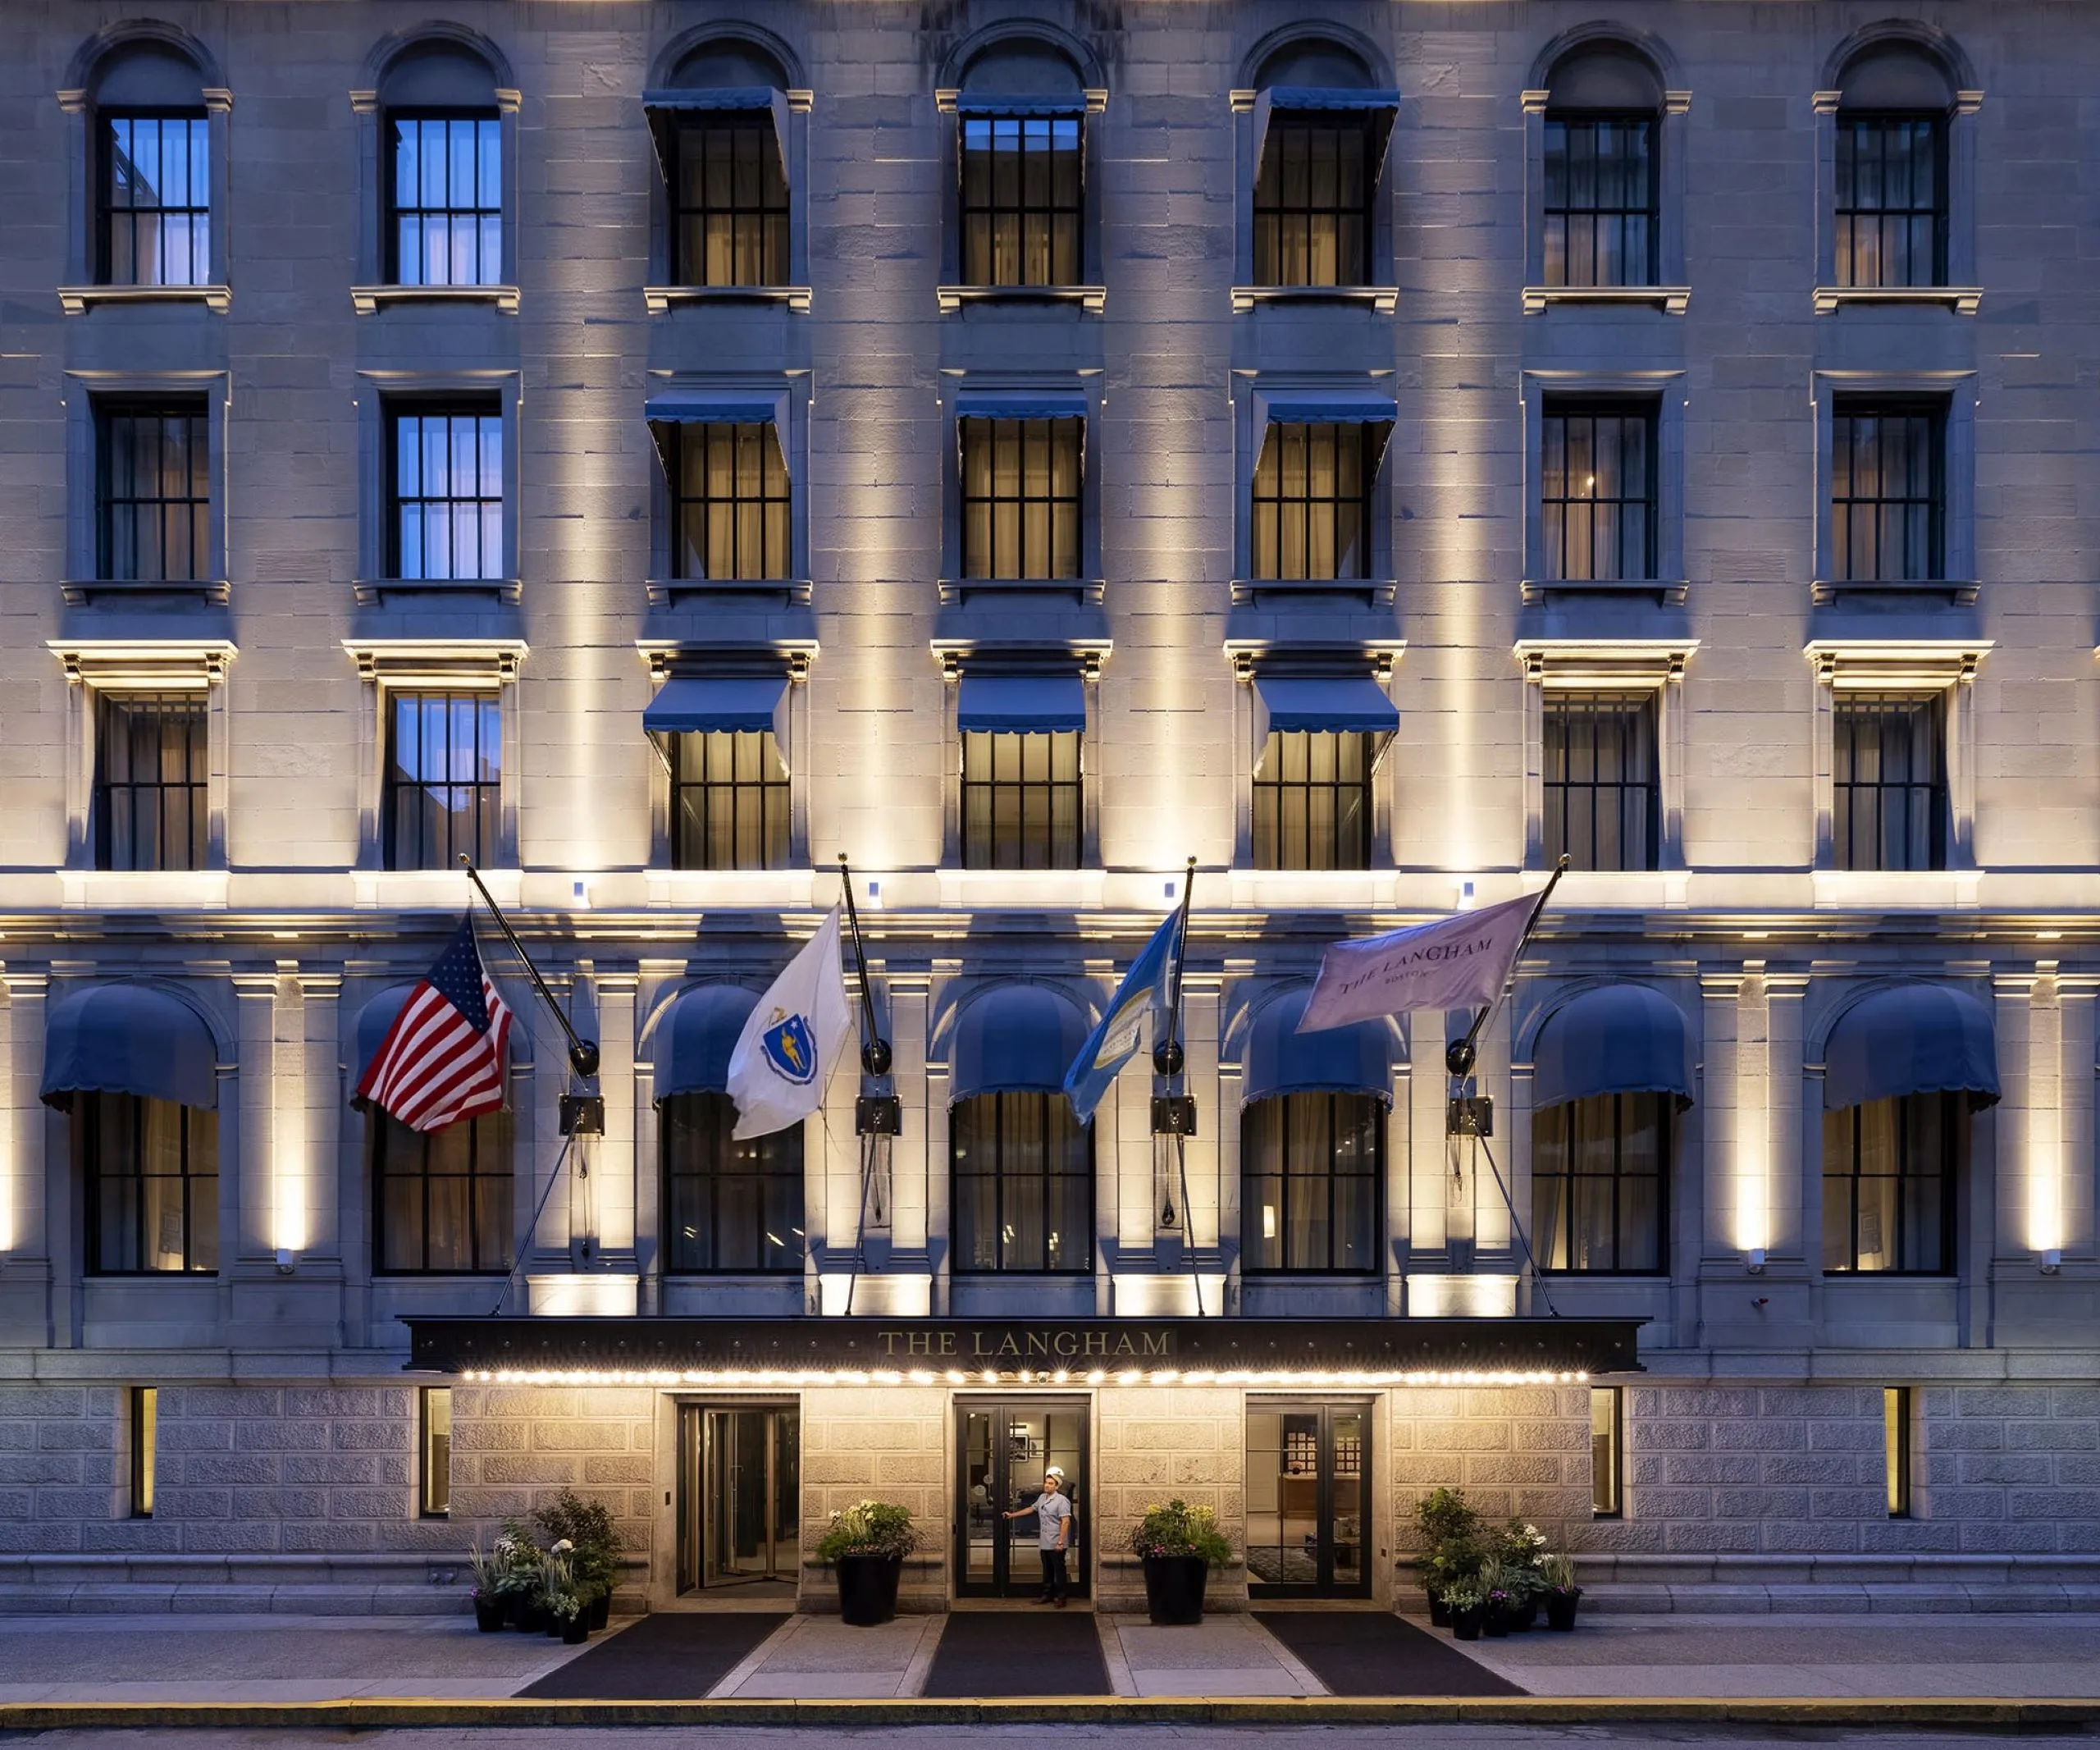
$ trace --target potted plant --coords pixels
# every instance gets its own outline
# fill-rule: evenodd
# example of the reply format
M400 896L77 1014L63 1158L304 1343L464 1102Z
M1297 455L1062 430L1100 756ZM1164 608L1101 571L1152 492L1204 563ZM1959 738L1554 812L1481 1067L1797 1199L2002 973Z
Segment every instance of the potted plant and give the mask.
M502 1565L495 1554L483 1551L477 1535L469 1551L470 1570L472 1579L472 1601L477 1629L482 1633L496 1632L504 1628L508 1608L501 1588Z
M833 1515L815 1551L819 1560L837 1566L842 1619L851 1626L876 1626L893 1620L903 1559L919 1546L920 1534L912 1524L909 1510L899 1504L865 1500Z
M1544 1597L1547 1627L1557 1632L1570 1632L1575 1628L1577 1606L1582 1588L1577 1583L1573 1558L1564 1552L1546 1556L1542 1565L1542 1576L1545 1588Z
M546 1626L541 1557L528 1528L518 1519L507 1519L494 1548L497 1570L496 1588L505 1606L508 1619L515 1628L526 1632L537 1632Z
M570 1559L578 1597L582 1600L589 1628L595 1631L607 1627L611 1596L618 1577L622 1541L611 1510L601 1501L584 1499L564 1487L554 1501L535 1510L534 1520L550 1541L568 1540L573 1551Z
M1449 1612L1454 1639L1468 1642L1479 1640L1485 1625L1486 1596L1477 1580L1470 1579L1454 1582L1442 1594Z
M1477 1579L1484 1605L1483 1631L1489 1638L1501 1638L1509 1633L1514 1580L1499 1556L1491 1555L1481 1564Z
M1208 1574L1212 1566L1222 1566L1231 1560L1230 1545L1217 1526L1214 1510L1208 1506L1192 1506L1177 1497L1165 1506L1150 1506L1130 1534L1128 1547L1140 1557L1144 1570L1149 1621L1157 1625L1192 1625L1201 1622Z
M1433 1547L1423 1562L1424 1582L1429 1599L1432 1625L1450 1626L1451 1611L1446 1595L1452 1587L1475 1579L1487 1554L1485 1546L1476 1538L1469 1535L1446 1538Z
M580 1644L587 1639L588 1631L583 1602L577 1592L575 1576L569 1559L574 1547L568 1539L562 1539L542 1558L542 1588L548 1620L547 1635L561 1638L566 1644Z
M1510 1590L1509 1625L1513 1631L1529 1630L1536 1622L1539 1604L1546 1589L1541 1566L1545 1558L1547 1540L1535 1524L1512 1517L1498 1538L1495 1552L1504 1565Z
M1447 1587L1477 1570L1480 1556L1477 1544L1480 1516L1459 1490L1439 1487L1418 1499L1414 1512L1422 1547L1422 1575L1434 1626L1449 1626L1451 1613L1443 1594Z

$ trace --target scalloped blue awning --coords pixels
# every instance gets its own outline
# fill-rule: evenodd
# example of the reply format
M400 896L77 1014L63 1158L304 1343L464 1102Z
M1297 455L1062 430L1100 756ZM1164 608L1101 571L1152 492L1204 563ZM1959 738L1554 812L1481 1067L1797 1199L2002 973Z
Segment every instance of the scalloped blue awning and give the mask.
M965 386L955 391L955 409L957 417L1024 419L1085 418L1088 410L1085 393L1080 387L975 387Z
M713 676L673 674L666 679L643 714L643 728L650 733L689 733L766 732L774 729L778 706L789 683L784 674L765 676Z
M54 1003L47 1018L41 1097L48 1103L66 1110L76 1092L104 1092L130 1094L211 1110L218 1104L217 1050L203 1018L185 1002L166 991L144 984L116 983L94 985Z
M1841 1109L1880 1099L1936 1091L1966 1091L1976 1106L1990 1106L2000 1097L1993 1024L1990 1012L1974 997L1943 985L1907 984L1877 991L1844 1012L1826 1043L1824 1102L1826 1109Z
M990 1093L1061 1090L1066 1073L1085 1041L1089 1029L1084 1017L1069 1000L1040 985L1014 984L998 987L970 1003L960 1015L950 1055L950 1094L954 1101Z
M964 674L958 687L958 729L963 732L979 731L1013 733L1045 733L1084 730L1085 724L1084 684L1077 672L1063 674Z
M1253 683L1260 703L1266 713L1267 729L1280 733L1333 733L1360 732L1390 736L1398 728L1397 708L1369 674L1344 674L1331 676L1275 676L1258 674Z
M692 985L676 996L655 1026L652 1037L653 1094L657 1102L681 1094L726 1091L730 1056L747 1018L758 1003L757 994L742 987L722 984Z
M1289 993L1268 1003L1256 1017L1244 1054L1243 1103L1300 1092L1362 1092L1390 1101L1390 1031L1379 1023L1363 1023L1301 1035L1296 1030L1310 994L1309 989Z
M1582 993L1551 1013L1535 1041L1532 1105L1535 1110L1598 1095L1623 1093L1662 1093L1673 1095L1681 1108L1691 1106L1696 1097L1693 1053L1688 1030L1681 1011L1663 994L1646 986L1628 984L1601 987Z

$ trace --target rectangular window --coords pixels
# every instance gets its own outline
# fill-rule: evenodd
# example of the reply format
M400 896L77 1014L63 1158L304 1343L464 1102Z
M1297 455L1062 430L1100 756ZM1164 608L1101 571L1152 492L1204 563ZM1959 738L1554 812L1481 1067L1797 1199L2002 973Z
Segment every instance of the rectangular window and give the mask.
M419 1392L420 1424L419 1512L425 1518L449 1517L450 1497L451 1415L451 1391L448 1387L424 1387Z
M963 865L967 868L1022 869L1072 869L1080 867L1082 778L1079 731L1034 733L970 731L963 734L961 816Z
M1596 870L1652 870L1659 866L1660 797L1654 702L1650 697L1554 691L1545 693L1542 755L1543 849L1549 866L1565 853L1574 869Z
M1363 870L1370 867L1372 825L1372 774L1376 756L1376 737L1363 732L1271 732L1253 776L1253 847L1255 867L1272 870Z
M1883 1388L1884 1473L1887 1511L1891 1519L1911 1517L1911 1456L1913 1396L1908 1387L1889 1387Z
M1252 575L1257 579L1310 580L1359 578L1369 575L1369 502L1378 433L1371 425L1356 423L1270 423L1253 475L1250 522Z
M1617 1518L1623 1513L1623 1480L1624 1444L1623 1391L1618 1387L1592 1387L1591 1393L1593 1517Z
M390 210L387 226L392 282L404 286L467 286L498 285L502 276L501 227L503 208L500 120L493 114L428 115L395 112L389 117Z
M385 866L390 869L451 869L463 852L480 866L500 843L501 758L501 704L493 692L454 693L403 691L387 695Z
M1940 697L1847 692L1835 695L1833 715L1833 860L1839 869L1893 870L1946 868L1949 806L1944 749L1944 701Z
M1337 121L1276 114L1270 119L1253 198L1253 281L1256 285L1275 286L1345 286L1367 284L1375 166L1371 161L1372 124L1360 117Z
M201 112L104 113L100 119L99 208L97 244L100 284L144 286L199 286L210 282L210 183L208 119Z
M207 713L203 695L187 692L167 695L103 696L98 701L93 807L96 867L106 870L197 870L206 863L208 778Z
M661 1103L660 1130L667 1228L666 1268L673 1273L801 1273L806 1250L804 1218L806 1190L802 1126L799 1123L760 1137L737 1140L733 1135L737 1117L734 1103L726 1094L696 1093L671 1096Z
M1962 1131L1968 1122L1965 1094L1935 1092L1874 1100L1824 1114L1823 1225L1824 1269L1829 1273L1947 1275L1953 1268L1954 1211Z
M1557 1273L1656 1273L1664 1269L1668 1181L1672 1135L1672 1096L1654 1094L1618 1094L1568 1101L1534 1113L1532 1128L1532 1226L1541 1268Z
M1841 112L1835 119L1835 272L1840 286L1869 288L1929 287L1947 284L1947 138L1944 116Z
M113 403L97 407L97 573L107 581L189 583L209 578L211 562L211 505L208 418L203 403L192 400L164 404Z
M969 117L961 120L961 269L963 284L974 286L1068 286L1080 283L1082 200L1082 120L1076 117Z
M726 581L786 579L791 573L791 491L776 427L769 423L677 423L664 428L674 491L673 566L678 578Z
M1242 1115L1242 1255L1244 1268L1256 1273L1368 1273L1378 1269L1386 1108L1376 1096L1360 1093L1297 1093L1254 1101Z
M388 423L390 499L387 519L389 575L405 580L494 580L503 577L504 503L502 417L493 402L450 407L424 406L395 413Z
M1093 1197L1092 1131L1080 1123L1061 1093L1012 1092L976 1095L955 1103L950 1123L955 1269L966 1273L1084 1273L1092 1268Z
M502 1274L511 1268L514 1223L511 1120L507 1111L454 1123L433 1131L420 1134L376 1108L369 1115L378 1271L385 1274Z
M669 130L673 223L673 267L677 284L704 287L774 286L788 283L789 200L777 131L770 115L723 113L660 122Z
M158 1388L136 1386L130 1390L129 1441L130 1516L135 1519L151 1519L154 1513L158 1409Z
M1657 479L1655 409L1623 403L1589 405L1556 403L1545 406L1541 427L1540 507L1542 576L1545 580L1572 582L1646 580L1655 575Z
M966 418L960 421L962 477L962 576L967 579L1040 580L1074 579L1081 576L1082 462L1084 422L1081 418L1024 419Z
M682 732L670 738L673 821L673 866L682 869L742 870L778 869L788 866L790 838L790 779L775 738L769 732Z
M101 1275L215 1273L219 1261L218 1113L182 1105L167 1100L107 1091L74 1094L71 1127L85 1191L89 1273Z
M1943 409L1915 403L1878 404L1841 400L1833 409L1831 463L1830 549L1834 582L1933 582L1944 577L1945 474Z
M1544 126L1544 281L1548 286L1586 287L1649 286L1657 281L1655 251L1659 229L1655 121L1651 116L1577 112L1545 117Z

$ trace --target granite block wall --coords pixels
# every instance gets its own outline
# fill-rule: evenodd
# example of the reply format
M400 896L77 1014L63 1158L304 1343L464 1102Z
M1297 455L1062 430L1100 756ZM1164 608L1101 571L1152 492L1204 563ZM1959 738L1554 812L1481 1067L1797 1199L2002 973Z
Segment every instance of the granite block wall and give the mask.
M625 1545L637 1556L650 1547L656 1488L656 1393L638 1387L461 1385L453 1388L452 1510L446 1528L450 1547L459 1548L477 1538L485 1547L492 1542L504 1519L528 1516L567 1487L608 1505L619 1523Z

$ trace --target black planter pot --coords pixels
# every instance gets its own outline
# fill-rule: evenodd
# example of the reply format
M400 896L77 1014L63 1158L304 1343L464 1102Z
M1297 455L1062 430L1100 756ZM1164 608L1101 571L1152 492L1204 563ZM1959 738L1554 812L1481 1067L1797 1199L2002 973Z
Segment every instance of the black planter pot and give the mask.
M1482 1630L1488 1638L1505 1638L1509 1632L1509 1620L1506 1607L1490 1605L1485 1608Z
M589 1620L587 1613L581 1612L556 1625L560 1638L566 1644L574 1645L585 1643L589 1635Z
M1539 1605L1536 1595L1527 1595L1522 1603L1511 1606L1507 1612L1509 1630L1513 1633L1527 1632L1535 1626L1537 1619Z
M1192 1625L1202 1622L1208 1565L1207 1560L1197 1556L1149 1556L1143 1558L1148 1618L1154 1625Z
M519 1631L529 1633L542 1632L546 1626L546 1613L543 1604L527 1595L513 1595L509 1602L509 1620L513 1626Z
M1460 1641L1477 1641L1481 1638L1485 1624L1486 1613L1484 1609L1476 1608L1452 1612L1452 1626L1454 1638Z
M587 1611L587 1627L591 1632L604 1630L609 1625L610 1598L609 1593L600 1593L592 1599Z
M472 1602L477 1629L483 1633L500 1631L504 1627L507 1615L504 1601L500 1597L482 1598L477 1596Z
M837 1566L842 1618L848 1625L875 1626L893 1620L902 1564L902 1556L841 1556Z
M1549 1594L1545 1601L1546 1623L1549 1629L1563 1633L1572 1632L1576 1625L1577 1606L1581 1592L1579 1588L1572 1591Z
M1449 1628L1453 1626L1453 1615L1449 1606L1440 1594L1431 1592L1427 1594L1431 1623L1433 1627Z

